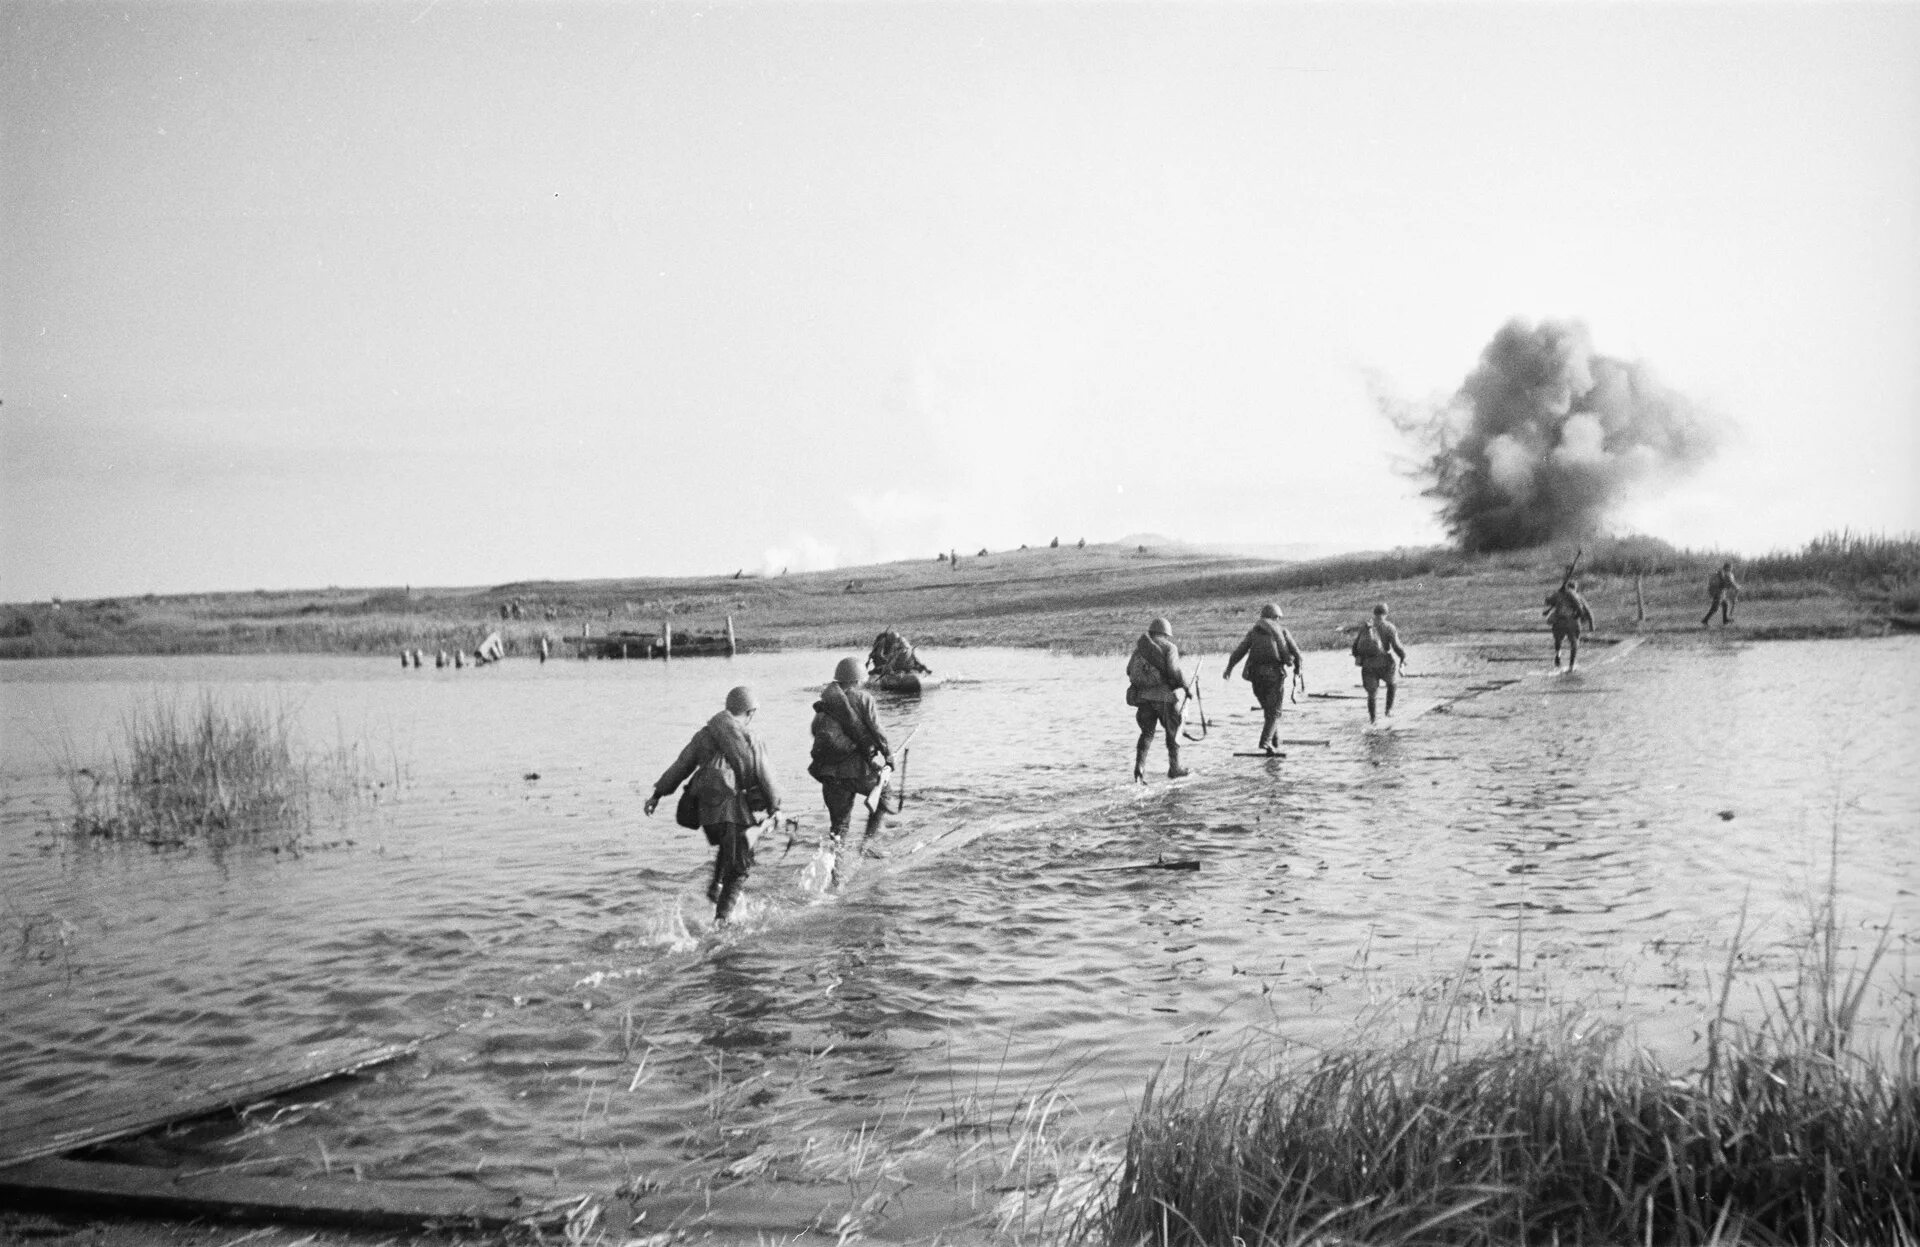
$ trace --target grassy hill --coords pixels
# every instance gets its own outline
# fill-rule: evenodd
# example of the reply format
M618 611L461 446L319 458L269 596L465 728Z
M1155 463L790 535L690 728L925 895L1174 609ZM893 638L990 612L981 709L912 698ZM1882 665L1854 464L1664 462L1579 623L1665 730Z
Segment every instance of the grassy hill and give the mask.
M1157 614L1170 617L1183 649L1216 652L1237 642L1262 602L1278 601L1294 634L1308 647L1331 645L1377 601L1387 601L1409 644L1475 634L1541 631L1540 601L1558 583L1570 549L1467 556L1441 547L1288 563L1198 551L1175 545L1110 544L961 555L955 565L931 559L772 577L639 578L597 581L529 581L488 587L235 592L16 605L0 608L0 657L150 653L287 652L397 652L403 648L470 650L491 630L500 630L511 652L526 654L543 633L551 639L617 630L718 630L731 615L743 649L814 647L862 650L889 624L930 648L976 645L1051 646L1082 652L1119 651ZM1874 635L1920 610L1920 540L1837 535L1818 539L1800 552L1736 563L1743 587L1735 628L1749 638ZM1589 546L1579 576L1601 632L1699 633L1706 574L1721 561L1718 554L1676 550L1655 540L1605 540Z

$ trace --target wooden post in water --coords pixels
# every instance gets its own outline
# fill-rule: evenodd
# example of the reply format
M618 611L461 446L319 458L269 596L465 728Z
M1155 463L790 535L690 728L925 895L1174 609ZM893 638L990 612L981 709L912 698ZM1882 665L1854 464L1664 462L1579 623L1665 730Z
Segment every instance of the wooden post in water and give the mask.
M1637 607L1636 624L1642 624L1646 618L1643 589L1643 574L1637 571L1635 578L1636 608Z
M671 629L670 616L663 620L663 659L670 661L671 657Z
M726 630L728 649L728 655L730 659L736 656L736 642L732 614L727 614L726 619Z

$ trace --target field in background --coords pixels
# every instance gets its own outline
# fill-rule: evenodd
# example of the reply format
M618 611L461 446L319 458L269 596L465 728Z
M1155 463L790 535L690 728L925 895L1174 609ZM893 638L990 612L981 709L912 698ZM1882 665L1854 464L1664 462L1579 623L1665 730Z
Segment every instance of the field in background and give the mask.
M544 634L568 657L561 638L623 629L654 633L669 619L676 630L718 630L730 614L744 649L807 647L864 649L881 628L893 625L930 649L971 645L1051 646L1081 652L1118 651L1155 615L1169 615L1183 649L1216 652L1237 643L1261 602L1278 601L1295 636L1307 647L1330 646L1377 601L1387 601L1409 644L1471 634L1541 631L1540 600L1558 583L1570 549L1470 556L1439 547L1288 563L1192 551L1182 547L1102 545L961 554L956 565L933 559L770 577L641 578L598 581L529 581L482 588L398 588L236 592L11 605L0 609L0 658L147 653L380 652L472 650L492 629L500 631L510 654L530 655ZM1920 539L1839 534L1818 538L1801 551L1735 561L1743 588L1735 629L1746 638L1877 635L1920 610ZM1722 555L1675 549L1655 539L1607 539L1590 545L1579 576L1600 630L1697 633L1706 604L1703 583Z

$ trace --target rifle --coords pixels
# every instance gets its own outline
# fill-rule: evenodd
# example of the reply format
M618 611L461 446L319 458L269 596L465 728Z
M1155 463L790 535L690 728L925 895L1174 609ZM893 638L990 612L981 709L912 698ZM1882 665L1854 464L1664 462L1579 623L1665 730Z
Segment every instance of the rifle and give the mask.
M1583 547L1577 547L1575 556L1569 564L1563 577L1560 589L1565 590L1572 581L1579 562L1583 554Z
M1583 554L1583 547L1577 547L1575 555L1568 565L1559 588L1549 598L1547 607L1542 613L1543 617L1553 614L1559 594L1565 592L1572 581L1579 562Z
M911 746L919 730L917 725L893 753L899 762L899 785L891 803L886 798L885 793L890 784L883 784L865 799L870 813L888 813L897 814L904 807L906 767Z
M1204 740L1209 727L1199 689L1200 673L1204 665L1196 661L1195 675L1187 685L1200 717L1201 731L1200 736L1195 736L1189 731L1183 730L1182 734L1186 740L1197 742Z

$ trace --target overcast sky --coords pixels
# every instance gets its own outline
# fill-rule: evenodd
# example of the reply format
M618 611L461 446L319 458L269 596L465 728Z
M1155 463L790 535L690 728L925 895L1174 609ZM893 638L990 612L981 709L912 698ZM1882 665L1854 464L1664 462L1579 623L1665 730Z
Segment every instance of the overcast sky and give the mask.
M1728 444L1704 471L1620 515L1620 527L1748 553L1798 544L1827 529L1920 530L1920 6L977 4L3 3L0 15L0 599L332 585L443 584L812 567L1149 531L1195 540L1381 548L1441 539L1368 387L1420 400L1453 392L1509 317L1582 319L1600 353L1639 360L1728 423Z

